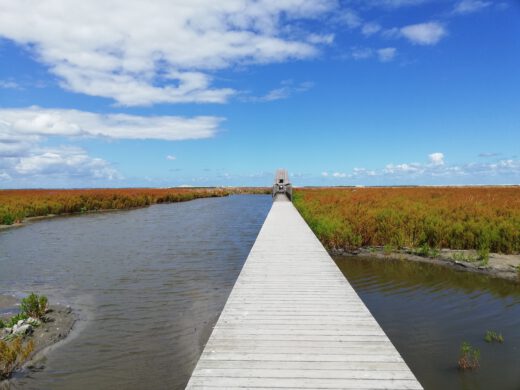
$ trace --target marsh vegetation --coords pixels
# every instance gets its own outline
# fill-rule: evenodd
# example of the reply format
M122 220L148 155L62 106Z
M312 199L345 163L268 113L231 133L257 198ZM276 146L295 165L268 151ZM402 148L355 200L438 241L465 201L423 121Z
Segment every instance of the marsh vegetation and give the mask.
M294 196L294 204L322 242L330 249L337 248L353 249L365 246L386 246L390 248L414 248L423 252L443 248L462 250L476 249L480 258L485 259L491 252L509 254L520 252L520 187L415 187L413 188L344 188L298 189Z
M92 211L129 209L148 206L154 204L179 202L202 198L227 196L233 194L242 194L271 193L265 188L168 188L164 189L150 188L125 188L121 189L84 189L62 190L0 190L0 225L9 225L22 222L27 218L54 215L90 212Z

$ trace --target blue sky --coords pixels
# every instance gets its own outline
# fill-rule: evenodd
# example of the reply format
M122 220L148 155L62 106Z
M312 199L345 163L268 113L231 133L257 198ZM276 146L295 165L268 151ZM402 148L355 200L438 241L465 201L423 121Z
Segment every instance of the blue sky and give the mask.
M130 0L95 0L74 4L67 0L0 1L0 188L246 185L270 185L275 168L287 167L295 185L520 184L520 1L456 0L274 0L157 0L152 5Z

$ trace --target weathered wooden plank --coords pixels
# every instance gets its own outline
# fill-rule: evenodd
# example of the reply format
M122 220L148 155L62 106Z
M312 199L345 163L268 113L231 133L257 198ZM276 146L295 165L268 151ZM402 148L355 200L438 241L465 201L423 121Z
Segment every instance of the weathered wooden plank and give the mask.
M292 370L296 369L301 370L314 370L318 368L316 362L302 361L280 361L250 360L246 361L240 360L201 360L198 365L198 369L213 368L219 368L223 369L228 368L253 369L269 369ZM339 370L376 371L403 371L410 372L405 363L401 362L342 362L327 361L319 363L319 368L323 370Z
M330 379L316 378L300 378L296 377L284 378L272 378L268 377L256 378L224 377L216 377L212 376L206 377L201 377L196 375L191 378L190 382L194 385L206 385L226 387L231 386L241 386L254 388L260 386L270 388L294 388L305 389L309 388L336 389L423 389L415 379L410 380L370 379L348 379L334 378Z
M273 388L296 389L422 389L420 385L396 349L317 239L290 202L276 202L273 206L263 226L188 384L187 389L266 389Z

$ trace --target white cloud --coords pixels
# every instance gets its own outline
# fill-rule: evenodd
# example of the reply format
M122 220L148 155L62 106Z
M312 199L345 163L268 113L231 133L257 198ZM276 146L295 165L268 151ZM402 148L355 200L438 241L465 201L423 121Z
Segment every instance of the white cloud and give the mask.
M384 62L388 62L392 61L395 57L397 53L397 49L392 47L383 48L379 49L375 49L368 47L352 47L350 51L350 57L356 60L364 60L376 57L379 61Z
M332 175L332 177L337 178L343 178L347 177L347 174L342 172L334 172Z
M399 30L400 35L406 38L410 41L415 44L422 45L434 45L438 43L441 39L447 35L447 31L440 23L436 22L427 22L418 24L410 25L403 27Z
M378 57L381 62L389 62L393 60L394 59L397 52L397 49L392 47L387 47L389 48L385 48L377 50Z
M54 148L36 146L9 157L0 157L0 188L22 188L55 186L56 187L80 187L95 186L100 184L106 185L108 181L117 181L124 178L110 163L103 159L91 156L82 148L68 146L52 147Z
M420 173L424 172L424 169L421 164L417 163L413 163L407 164L408 163L405 163L401 164L393 165L395 164L389 164L384 168L383 173L389 174L402 173Z
M362 34L363 34L366 36L370 36L378 32L383 28L377 23L374 22L364 23L361 29Z
M429 154L428 158L429 158L430 163L435 166L445 165L444 164L444 154L439 152L434 152L436 153Z
M201 102L223 103L236 91L223 87L214 87L210 72L239 64L270 63L312 57L318 53L317 43L330 43L330 36L308 38L309 33L289 34L287 28L303 19L315 18L337 7L335 0L232 0L216 2L212 0L157 0L150 4L135 0L91 0L78 3L65 0L34 0L20 1L0 0L0 37L7 38L29 49L60 78L62 86L75 92L110 98L123 105L142 105L158 103ZM346 18L351 24L353 19Z
M21 89L20 85L17 83L11 80L0 80L0 89Z
M313 44L325 44L329 45L333 43L334 39L334 34L310 34L307 39L307 41Z
M0 180L7 181L12 179L10 175L5 172L0 172Z
M374 7L397 8L405 6L413 6L422 4L432 0L362 0L363 4Z
M365 169L367 168L354 168L351 176L376 176L377 174L375 170Z
M456 14L466 14L476 12L488 7L493 3L488 1L476 0L462 0L457 3L454 8L453 13Z
M36 141L38 137L47 136L100 136L119 139L155 139L175 141L179 140L208 138L214 136L222 119L217 117L203 116L190 118L173 116L152 116L148 117L124 114L100 114L76 110L58 109L47 109L36 107L17 109L0 109L0 145L10 143L14 140L18 142L27 141Z
M336 21L341 23L347 26L348 28L353 29L357 28L361 26L363 21L356 11L347 8L343 10L339 13L335 19Z
M366 179L378 184L389 183L398 184L427 182L431 183L433 179L448 182L460 183L471 179L470 183L520 183L520 160L512 158L499 160L495 162L479 163L469 163L454 165L446 165L443 153L433 153L428 156L428 163L421 163L415 162L411 163L387 164L384 168L378 169L354 168L350 173L334 174L331 175L326 172L322 172L322 176L327 178L327 180L332 180L345 177L351 180L359 180Z
M215 135L222 118L214 117L196 117L190 118L171 116L155 116L147 117L123 114L100 114L75 110L55 109L45 109L37 107L19 109L0 109L0 179L5 179L7 174L21 186L34 186L36 182L30 178L48 178L40 182L47 187L51 180L61 179L60 185L70 186L72 182L83 187L86 182L81 182L80 178L96 180L113 180L122 177L108 162L99 158L89 156L87 152L77 147L68 147L50 148L42 146L44 141L50 137L82 138L87 137L99 137L115 139L153 139L174 141L178 140L207 138Z
M374 54L374 50L370 48L362 47L354 47L352 48L351 49L351 55L353 59L358 60L362 60L371 58Z
M176 156L171 155L167 155L166 158L168 160L172 161L176 160Z
M18 174L23 175L52 177L57 176L65 178L70 178L77 177L83 179L93 178L94 179L104 179L109 180L120 179L123 177L103 159L90 157L83 149L74 147L63 147L59 148L38 150L28 156L21 157L14 167L14 171Z

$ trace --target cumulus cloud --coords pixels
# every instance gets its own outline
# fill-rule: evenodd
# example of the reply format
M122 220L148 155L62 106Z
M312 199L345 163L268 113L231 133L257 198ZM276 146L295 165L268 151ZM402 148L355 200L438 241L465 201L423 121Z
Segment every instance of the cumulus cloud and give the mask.
M14 171L20 175L43 176L47 177L52 176L59 176L69 178L75 176L82 179L88 178L113 180L122 178L122 176L103 159L90 157L83 149L75 147L62 147L60 148L50 148L37 150L27 156L21 157L14 166Z
M462 0L457 3L454 8L453 11L454 14L467 14L476 12L488 7L493 3L488 1L476 0Z
M202 116L189 118L174 116L142 116L123 114L103 114L67 109L46 109L38 107L30 107L18 109L0 109L0 145L11 144L15 142L33 142L44 136L100 136L119 139L156 139L174 141L181 140L206 138L214 136L222 119L218 117Z
M311 36L308 40L308 33L288 34L288 27L302 19L315 18L335 8L337 3L332 0L284 0L280 1L260 0L237 0L216 2L212 0L157 0L152 5L135 0L91 0L78 3L65 0L16 1L0 0L0 36L25 46L59 78L63 87L75 92L110 98L123 105L144 105L158 103L200 102L223 103L234 93L234 89L213 86L211 71L230 67L237 64L270 63L316 56L320 43L331 43L331 36Z
M444 154L440 152L436 152L428 155L429 160L432 165L437 166L444 165Z
M167 154L166 159L172 161L176 160L176 156L172 155L168 155Z
M91 186L109 181L122 180L123 176L106 160L91 156L82 148L70 146L44 147L32 145L32 148L19 151L17 155L13 154L8 157L0 156L0 188L16 187L20 188L58 186L75 186L80 187Z
M406 38L411 42L415 44L422 45L434 45L438 43L441 39L447 35L447 32L443 25L437 22L428 22L424 23L409 25L401 28L398 32L400 35Z
M0 178L4 183L8 178L15 180L44 177L51 181L57 178L64 181L62 185L70 185L66 178L73 181L82 177L86 180L118 180L122 176L105 160L89 156L85 150L76 147L64 146L57 148L50 148L42 146L48 137L66 137L70 139L89 137L100 137L114 139L151 139L172 141L207 138L215 135L222 118L201 116L190 118L171 116L153 116L147 117L123 114L100 114L76 110L54 109L43 109L36 106L22 109L0 109ZM18 184L33 186L31 181ZM49 182L43 182L44 186Z
M430 182L433 180L445 180L451 182L459 183L469 179L472 183L497 182L514 184L520 180L520 160L511 158L493 162L479 163L472 162L470 163L449 165L445 163L443 153L436 152L428 155L428 163L424 163L414 162L410 163L388 164L383 168L378 169L355 168L350 172L339 175L330 174L324 171L321 176L330 180L341 178L346 178L352 181L357 180L368 179L380 184L389 181L396 184L400 183L421 182Z

